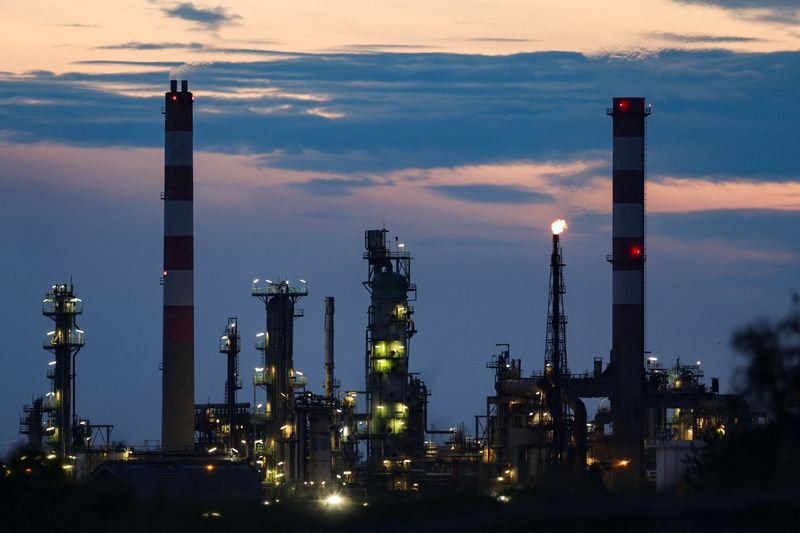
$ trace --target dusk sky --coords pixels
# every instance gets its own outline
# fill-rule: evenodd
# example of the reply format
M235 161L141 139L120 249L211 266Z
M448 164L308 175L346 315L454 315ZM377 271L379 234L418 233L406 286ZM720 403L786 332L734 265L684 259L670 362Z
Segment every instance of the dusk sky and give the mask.
M800 11L795 0L645 0L341 1L187 3L155 1L0 2L0 274L5 286L0 372L0 450L16 438L22 406L50 389L42 341L52 322L41 315L41 302L51 284L72 280L85 308L78 322L88 339L77 359L77 408L83 418L116 425L112 438L134 444L160 439L163 177L163 98L171 74L187 79L195 97L195 220L196 402L222 402L226 367L217 345L228 316L238 316L242 335L240 401L252 401L251 372L260 359L252 340L266 326L263 305L249 294L253 278L307 280L310 295L299 303L306 315L296 322L295 362L315 392L322 392L324 296L336 297L336 372L344 390L363 390L364 334L370 297L364 287L363 230L385 227L413 253L412 279L419 286L409 364L430 387L429 422L438 429L465 422L469 431L493 389L493 375L484 367L499 343L508 343L526 373L543 368L551 220L564 217L570 226L563 236L569 368L588 371L595 355L609 361L611 312L611 150L611 120L605 113L613 96L644 96L654 109L647 123L647 349L665 363L702 361L707 376L719 376L723 393L733 390L733 371L741 361L728 344L733 330L760 317L780 317L800 287L800 167L797 154L800 138Z

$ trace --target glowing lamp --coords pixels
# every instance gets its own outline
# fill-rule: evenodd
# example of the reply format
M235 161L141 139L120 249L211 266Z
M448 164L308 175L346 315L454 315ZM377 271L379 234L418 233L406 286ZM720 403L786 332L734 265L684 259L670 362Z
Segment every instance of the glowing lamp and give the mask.
M630 107L630 103L628 99L623 99L618 101L617 107L621 112L625 112L629 111Z
M632 258L636 259L641 258L642 254L642 250L640 246L636 245L635 245L630 248L630 249L629 253Z

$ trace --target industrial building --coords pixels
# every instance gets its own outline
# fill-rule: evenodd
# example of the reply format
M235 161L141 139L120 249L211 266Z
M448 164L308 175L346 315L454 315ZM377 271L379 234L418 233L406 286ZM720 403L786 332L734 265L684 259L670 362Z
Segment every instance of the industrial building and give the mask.
M610 357L607 366L597 357L590 373L572 373L567 358L566 277L564 254L565 220L553 222L546 343L542 356L527 363L538 369L526 374L505 344L486 366L494 372L493 391L487 382L486 411L475 418L475 433L470 437L459 422L444 432L427 428L430 394L421 376L411 372L411 340L418 329L413 319L417 288L412 279L412 255L404 244L387 240L388 229L367 229L364 236L367 292L363 389L343 391L334 375L334 297L324 297L325 376L323 393L313 392L294 362L294 323L303 313L296 304L310 295L305 282L293 286L288 280L254 279L250 293L265 306L265 330L254 337L262 359L252 375L253 402L239 402L241 334L237 317L229 318L220 338L219 352L227 359L220 403L195 403L194 380L193 123L193 96L186 81L172 81L165 97L162 424L161 446L155 450L115 449L110 440L111 425L92 425L74 414L74 361L85 340L75 320L83 310L71 284L54 285L44 300L43 314L55 321L55 329L47 334L44 348L54 353L52 391L26 407L21 427L33 447L49 449L66 468L83 465L81 474L128 479L144 493L153 493L156 485L168 493L195 493L198 485L219 492L226 483L234 494L252 493L256 478L267 491L319 491L320 487L347 486L366 491L423 491L441 487L472 486L492 490L513 486L580 483L590 467L601 472L609 488L636 491L648 486L666 491L674 488L681 461L707 430L723 434L749 418L741 397L719 394L716 379L706 388L700 364L664 366L645 352L645 122L650 110L643 97L614 98L609 112L613 127L613 232L611 250L613 301ZM585 398L602 398L597 414L587 414Z

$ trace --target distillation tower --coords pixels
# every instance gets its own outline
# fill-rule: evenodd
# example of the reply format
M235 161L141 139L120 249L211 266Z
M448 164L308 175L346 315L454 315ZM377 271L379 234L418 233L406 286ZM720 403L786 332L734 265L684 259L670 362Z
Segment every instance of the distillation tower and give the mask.
M294 388L305 386L305 377L295 371L293 357L294 319L303 316L303 312L295 307L298 300L309 293L304 283L301 287L291 286L287 279L274 283L269 280L262 281L255 279L250 293L265 304L267 317L264 349L265 357L262 376L267 393L265 408L265 433L264 438L267 479L271 481L280 482L290 479L302 479L302 468L303 458L297 456L296 435L297 424L294 400Z
M82 313L82 301L74 294L72 284L65 283L52 286L43 302L42 314L55 322L55 328L47 333L43 348L54 353L55 359L52 371L47 374L53 378L53 390L48 395L44 406L51 411L51 419L56 422L46 430L58 456L65 461L72 455L74 447L75 395L75 358L84 344L84 331L79 328L76 322L76 316Z
M239 363L240 339L237 317L230 317L227 321L224 333L220 340L220 353L226 354L226 381L225 385L226 421L228 439L226 444L229 451L235 450L238 445L237 437L242 429L237 426L236 391L241 389L242 385L239 375Z
M365 364L368 404L368 464L372 472L381 471L380 465L386 471L408 468L412 457L424 456L425 417L427 393L424 383L409 373L409 341L416 332L409 301L415 301L416 287L411 281L411 254L399 243L396 250L389 250L386 240L387 229L365 231L365 258L368 264L368 279L364 284L371 296L366 334L366 351Z

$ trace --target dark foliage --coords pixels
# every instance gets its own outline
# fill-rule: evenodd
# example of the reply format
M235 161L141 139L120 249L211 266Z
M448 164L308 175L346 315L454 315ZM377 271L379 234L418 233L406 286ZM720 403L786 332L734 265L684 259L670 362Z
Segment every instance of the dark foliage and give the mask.
M800 299L795 295L792 308L786 317L774 324L766 321L761 321L739 330L733 335L732 346L745 356L743 392L755 407L763 406L769 422L759 425L751 425L722 438L714 432L706 435L705 446L688 460L687 483L693 490L738 487L765 488L787 488L800 485L800 455L796 452L800 444Z

